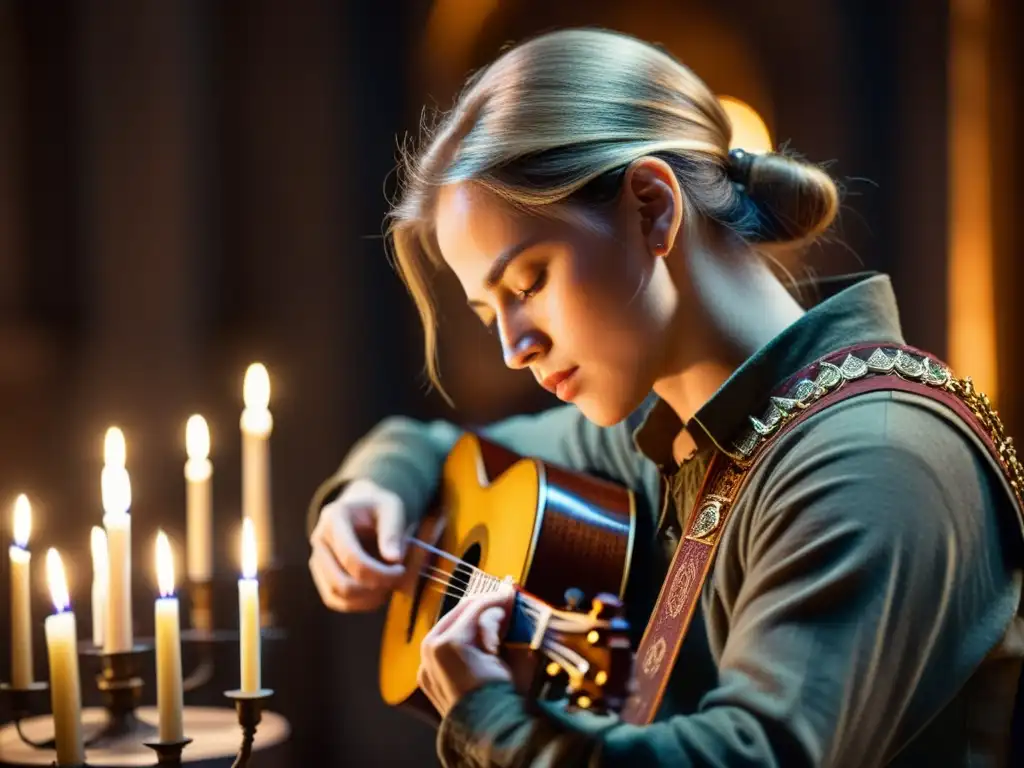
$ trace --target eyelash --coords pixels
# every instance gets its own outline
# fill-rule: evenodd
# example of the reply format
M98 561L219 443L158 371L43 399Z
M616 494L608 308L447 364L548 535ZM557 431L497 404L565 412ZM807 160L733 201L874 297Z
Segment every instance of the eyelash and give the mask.
M546 271L541 271L531 286L523 290L514 292L514 294L519 301L522 302L536 295L543 287L546 277ZM489 333L495 333L497 323L493 320L485 326Z
M523 301L537 294L543 286L546 275L545 271L541 271L531 286L524 290L515 292L520 301Z

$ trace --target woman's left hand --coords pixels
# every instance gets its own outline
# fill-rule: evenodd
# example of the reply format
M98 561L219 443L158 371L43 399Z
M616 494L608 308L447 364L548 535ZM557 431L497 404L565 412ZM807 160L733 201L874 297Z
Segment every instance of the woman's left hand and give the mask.
M509 588L498 592L466 598L439 620L423 640L421 647L421 664L418 676L418 684L443 717L461 697L488 682L513 680L511 670L497 655L514 599L514 592Z

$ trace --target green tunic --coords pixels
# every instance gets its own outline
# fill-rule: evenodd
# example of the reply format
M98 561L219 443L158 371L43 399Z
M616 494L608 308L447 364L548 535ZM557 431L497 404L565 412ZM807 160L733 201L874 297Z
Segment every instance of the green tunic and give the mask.
M438 732L438 755L449 766L877 766L1004 766L1010 722L1024 648L1024 619L1021 615L1022 535L1007 487L973 434L943 406L909 393L876 391L829 406L780 438L753 473L728 522L712 571L655 724L641 728L591 714L568 716L551 707L531 712L508 684L489 684L463 697L449 713ZM616 480L636 490L640 501L638 539L627 603L634 626L642 632L710 455L727 449L748 415L761 412L772 386L829 352L858 342L903 343L891 282L883 275L861 275L835 283L828 296L744 363L686 425L699 448L681 467L671 461L671 441L683 426L664 402L651 398L635 416L609 429L592 425L572 406L506 420L480 431L511 449ZM444 457L460 433L451 424L391 418L370 433L315 495L311 515L348 480L367 477L398 493L412 516L421 513L434 491Z

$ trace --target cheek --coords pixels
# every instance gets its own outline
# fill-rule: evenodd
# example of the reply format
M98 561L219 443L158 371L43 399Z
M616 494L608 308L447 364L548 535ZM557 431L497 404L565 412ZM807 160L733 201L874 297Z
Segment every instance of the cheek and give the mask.
M561 300L556 302L555 315L559 321L557 325L567 341L572 339L586 345L591 356L622 356L626 353L637 356L651 330L643 293L644 273L625 249L607 247L591 256L578 256L571 260L565 272Z

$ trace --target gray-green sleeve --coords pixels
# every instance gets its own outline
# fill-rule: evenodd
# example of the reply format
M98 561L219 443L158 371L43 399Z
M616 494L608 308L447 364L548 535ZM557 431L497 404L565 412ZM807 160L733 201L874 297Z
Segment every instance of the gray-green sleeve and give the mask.
M507 685L488 685L463 697L449 713L438 735L441 761L454 766L715 766L853 766L886 764L956 694L1006 632L1021 599L1019 573L1000 544L999 512L1007 504L985 459L946 420L906 402L851 402L839 412L818 414L779 442L748 488L750 506L741 519L733 518L721 545L710 602L709 641L717 656L719 684L704 695L697 711L638 728L609 718L578 718L533 712Z
M586 419L575 406L567 405L531 415L518 416L492 424L478 432L518 454L540 458L571 469L600 475L636 491L641 503L651 507L657 498L659 477L656 467L636 451L632 439L632 432L640 413L612 427L599 427ZM403 417L392 417L383 421L355 445L338 470L318 488L310 504L308 523L311 531L323 506L344 484L355 479L368 479L396 493L402 500L411 519L418 519L434 494L445 458L463 430L446 421L422 422Z

